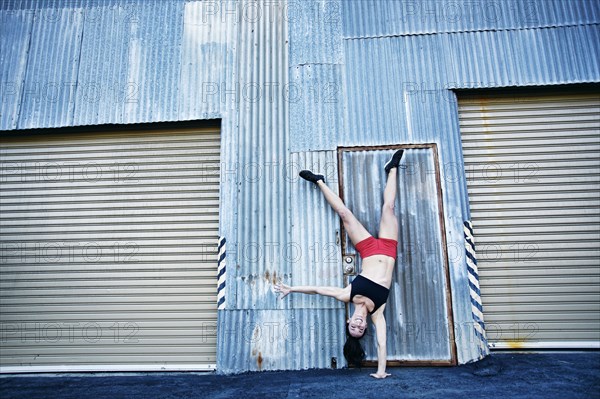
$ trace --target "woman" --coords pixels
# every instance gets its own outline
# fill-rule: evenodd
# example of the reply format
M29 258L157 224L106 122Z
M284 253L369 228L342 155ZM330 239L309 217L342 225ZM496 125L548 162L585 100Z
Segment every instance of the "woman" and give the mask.
M370 376L377 378L385 378L390 375L386 371L386 322L384 316L385 303L388 297L397 253L398 223L394 210L397 187L397 170L403 151L399 149L385 165L387 177L378 239L374 238L362 225L340 199L324 182L324 177L305 170L300 172L301 177L318 185L327 201L339 216L350 239L362 258L362 271L346 288L302 286L293 287L282 284L275 285L275 291L281 293L281 299L291 293L318 294L332 297L345 303L353 302L355 311L346 323L347 340L344 346L344 354L349 364L359 364L364 358L364 351L358 340L363 337L367 327L366 317L369 312L376 329L378 365L377 372Z

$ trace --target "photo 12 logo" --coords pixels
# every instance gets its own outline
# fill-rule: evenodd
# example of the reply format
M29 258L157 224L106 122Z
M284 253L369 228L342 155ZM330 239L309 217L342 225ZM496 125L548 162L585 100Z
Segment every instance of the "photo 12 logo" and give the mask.
M26 343L38 343L42 342L51 343L79 343L88 344L101 342L99 341L126 344L134 344L139 342L139 326L134 322L115 321L115 322L25 322L18 323L8 322L0 323L0 342L5 344L17 342Z

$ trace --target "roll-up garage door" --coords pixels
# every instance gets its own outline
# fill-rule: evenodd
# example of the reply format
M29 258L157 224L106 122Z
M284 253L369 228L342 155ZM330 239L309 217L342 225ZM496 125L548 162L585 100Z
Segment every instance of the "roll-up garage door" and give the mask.
M0 308L1 372L51 371L190 370L214 368L216 361L216 293L219 192L220 135L218 128L109 131L89 133L12 133L1 137L1 215Z
M600 98L597 94L568 92L550 94L514 92L508 95L498 94L459 96L460 123L469 198L477 251L482 299L489 343L495 348L598 348L600 338Z

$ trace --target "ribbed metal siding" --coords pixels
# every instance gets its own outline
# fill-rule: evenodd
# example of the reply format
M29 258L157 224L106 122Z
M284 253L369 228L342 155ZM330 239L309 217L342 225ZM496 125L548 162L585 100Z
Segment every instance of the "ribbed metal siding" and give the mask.
M228 276L228 292L227 309L279 309L277 297L271 290L276 278L292 269L292 263L286 260L285 254L290 238L289 224L290 192L289 136L288 127L289 103L281 91L288 81L287 24L284 18L284 2L278 2L262 9L262 17L257 21L247 18L240 18L236 82L248 94L239 98L235 130L237 134L229 150L233 152L227 162L228 173L227 182L233 185L233 195L224 201L234 201L227 210L226 233L230 244L228 251L234 258L227 263L236 265ZM253 99L253 93L262 95ZM239 3L239 8L249 3Z
M340 145L386 145L402 143L437 143L439 151L439 163L442 170L442 192L445 215L446 241L452 253L449 258L455 328L459 331L456 335L458 363L466 363L480 357L472 336L473 323L465 257L460 255L464 250L463 221L468 219L467 189L464 179L457 107L454 94L440 89L434 82L447 82L446 66L454 61L438 58L443 48L435 34L402 38L345 41L346 57L345 71L348 108L347 130L339 133L338 138Z
M0 130L89 125L112 123L131 123L219 118L231 108L239 108L243 92L234 70L238 26L247 3L226 0L210 2L174 0L149 1L143 0L56 0L51 2L29 1L0 2L0 91L3 100L0 104ZM243 67L253 71L256 66L247 62Z
M600 24L591 24L531 30L529 29L492 32L490 31L446 34L440 36L441 48L445 52L448 77L445 83L447 88L472 88L564 84L600 81L600 64L591 61L600 58Z
M222 372L309 367L326 367L330 360L328 351L315 351L308 354L314 347L299 344L302 338L295 342L305 361L301 365L282 355L283 335L261 341L261 349L255 351L251 341L240 337L237 332L251 323L263 320L281 320L284 315L279 309L290 305L282 304L273 291L273 284L296 271L294 262L287 259L290 243L291 184L298 179L290 162L289 141L289 107L292 102L288 96L289 81L288 54L289 44L287 10L285 1L269 2L240 1L221 5L243 11L244 6L251 12L257 4L262 10L261 18L241 18L233 20L225 14L220 14L238 33L233 48L235 52L235 65L228 81L244 91L234 102L230 94L224 104L229 108L223 119L230 127L224 162L226 187L223 196L221 230L228 240L228 260L227 303L226 310L219 312L219 331L218 371ZM331 313L328 309L313 309L313 316L319 319ZM263 360L260 366L257 358L260 352ZM249 362L240 361L251 357L255 359Z
M261 310L229 310L219 311L219 321L218 328L219 334L227 335L227 345L219 349L219 357L227 358L219 362L219 373L234 373L243 371L258 371L283 369L340 368L345 367L345 361L343 357L343 346L345 341L344 312L340 309L311 309Z
M21 105L19 101L21 89L19 85L24 79L27 62L28 45L32 27L33 13L9 13L5 11L0 11L0 77L2 83L0 83L0 93L2 97L2 101L0 101L0 129L14 129L17 125L18 116ZM0 2L0 10L2 6Z
M477 87L598 81L599 68L591 60L598 58L597 3L556 2L560 7L547 12L545 0L534 2L545 15L552 16L546 34L537 35L543 29L519 29L542 25L536 21L524 25L507 14L514 30L495 40L494 32L424 35L412 44L378 50L379 62L371 66L375 51L359 51L365 41L337 38L341 28L347 38L360 35L352 31L360 25L370 32L387 23L409 33L423 32L422 25L437 26L435 18L423 20L420 13L409 25L385 11L385 22L364 11L379 2L313 1L266 3L262 11L278 9L279 17L265 16L256 22L241 17L240 10L252 3L243 1L203 2L199 1L89 0L44 2L32 1L1 1L2 19L2 57L1 70L7 81L23 82L27 62L37 63L36 58L57 59L53 54L65 46L57 42L35 47L38 53L31 53L27 43L43 39L28 36L36 17L30 9L44 7L71 7L71 13L85 13L78 78L80 82L74 113L67 118L62 115L70 109L65 96L58 105L46 101L43 108L60 109L48 126L59 126L66 120L70 125L85 124L151 122L163 117L174 120L222 117L223 159L226 176L222 186L221 234L228 239L228 265L233 269L235 252L256 244L247 232L239 235L237 229L252 215L265 212L250 194L251 184L245 180L243 168L258 158L272 162L277 144L280 151L334 150L337 145L385 144L401 142L438 142L441 162L453 175L443 180L448 242L463 248L462 223L468 216L465 184L452 163L462 164L455 98L443 89L430 95L422 90L441 87ZM450 257L456 326L464 326L471 319L465 260ZM36 116L18 114L22 101L20 90L1 103L0 129L44 127L49 120L46 111ZM241 308L279 307L267 285L239 289ZM237 278L263 275L267 268L263 263L228 275L229 307L236 308ZM271 101L268 92L276 83L280 89L288 82L288 48L293 83L301 84L302 97L289 102L284 90L273 90L280 96ZM32 92L33 82L52 83L53 69L69 68L71 60L57 58L64 61L49 66L41 75L29 75L22 88ZM468 334L457 334L459 362L469 362L478 356ZM326 88L329 84L341 85L336 106L313 98L310 90ZM229 360L240 344L224 334L220 338L223 369L231 370ZM481 60L495 53L499 63L514 59L518 70L479 68ZM279 215L293 208L292 197L268 212L289 238L289 227ZM242 88L249 82L261 85L263 102L253 103L242 96ZM271 195L263 203L271 205L273 198L289 198L289 186L264 185ZM377 96L382 97L382 87L397 88L384 96L398 101L380 101L374 112L364 112ZM49 28L53 39L71 41L73 36L55 34L54 28ZM457 22L455 30L483 28L477 21L470 27ZM265 134L273 146L257 145L257 137ZM423 53L444 51L447 57L433 59ZM282 262L277 269L287 274L295 265ZM213 14L202 7L216 5L221 11ZM391 2L391 8L420 2ZM95 83L102 89L99 101L95 101ZM251 147L257 154L243 155L241 149ZM153 62L138 63L130 53ZM441 41L442 45L430 46L424 39ZM137 84L137 95L132 97L130 82ZM561 73L546 74L549 64ZM283 30L275 36L265 33L275 28ZM48 23L67 24L68 18ZM481 55L492 47L499 52ZM284 165L289 159L287 153L279 162ZM563 40L577 45L562 47ZM9 46L16 56L4 53ZM123 105L126 96L135 101ZM285 245L276 232L270 234ZM473 3L465 0L464 6L472 7ZM320 358L313 364L327 364ZM247 171L257 171L255 163ZM394 53L402 54L395 63ZM223 13L226 8L237 14ZM27 124L18 124L20 116ZM261 170L273 171L270 165ZM513 51L516 46L526 51Z
M550 27L587 24L600 22L600 7L597 1L583 0L525 0L521 1L507 0L483 0L479 1L463 0L425 0L415 1L377 0L342 1L344 21L344 37L367 37L409 35L454 32L517 29L541 27Z
M477 246L482 298L489 340L494 347L597 347L600 334L600 125L600 97L596 94L536 94L482 95L459 99L460 121L471 210Z
M283 280L293 285L331 286L344 287L343 267L341 253L341 241L340 220L337 214L332 210L319 189L315 186L298 177L298 171L304 169L318 171L325 176L327 184L337 193L339 185L337 155L334 151L320 151L322 152L293 153L291 158L292 174L291 194L293 199L290 219L291 239L287 253L289 261L293 261L293 268L289 268L289 274ZM331 298L315 295L293 295L288 299L282 301L282 305L289 304L293 309L301 308L316 309L331 308L343 310L345 305ZM340 312L339 323L343 330L344 323L343 312Z
M2 371L87 370L141 370L214 368L216 361L216 259L219 212L219 131L214 129L163 130L68 134L52 134L6 137L1 140L1 256L0 260Z
M460 256L458 251L465 248L462 223L470 219L460 137L456 96L450 89L536 85L551 85L600 81L600 70L594 61L600 54L597 25L560 26L555 28L445 33L362 39L344 39L344 85L347 114L343 131L337 134L338 145L382 145L396 143L437 143L443 176L442 183L447 232L455 325L460 331L456 336L459 364L476 360L480 356L471 333L473 322L465 256ZM308 130L291 132L292 144L312 143L311 137L301 137L305 134L315 134ZM367 14L344 16L344 24L355 24Z
M345 71L348 106L348 131L340 132L338 140L345 145L373 145L390 143L393 138L400 136L411 142L429 142L441 140L451 145L459 145L457 136L449 132L458 128L454 125L453 93L448 89L456 89L579 83L600 81L600 64L590 61L600 58L600 37L598 26L577 26L550 29L489 32L466 32L449 34L344 40L346 63Z
M430 148L406 149L398 175L398 190L396 209L399 225L399 252L391 288L385 311L387 324L388 360L407 361L434 361L452 363L452 321L448 317L451 304L447 302L448 283L447 278L446 248L440 218L438 190L434 150ZM383 166L394 150L362 151L343 151L342 156L344 201L358 219L373 236L377 237L381 215L382 198L386 180ZM364 343L369 360L377 360L375 330L372 325ZM357 253L348 238L345 236L347 253ZM357 255L358 272L362 263Z

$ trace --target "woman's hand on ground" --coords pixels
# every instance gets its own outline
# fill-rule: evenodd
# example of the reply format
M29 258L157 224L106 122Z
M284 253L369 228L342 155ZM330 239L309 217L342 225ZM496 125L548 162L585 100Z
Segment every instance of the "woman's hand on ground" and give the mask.
M279 283L274 286L275 293L276 292L280 294L282 294L281 295L279 299L282 299L288 295L291 291L291 287L286 285L282 283Z
M376 373L370 374L370 376L375 378L378 379L383 379L389 376L391 376L391 374L385 372L381 373L380 372Z

